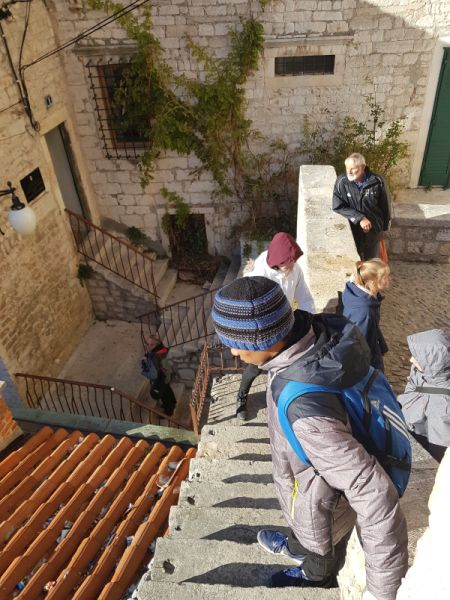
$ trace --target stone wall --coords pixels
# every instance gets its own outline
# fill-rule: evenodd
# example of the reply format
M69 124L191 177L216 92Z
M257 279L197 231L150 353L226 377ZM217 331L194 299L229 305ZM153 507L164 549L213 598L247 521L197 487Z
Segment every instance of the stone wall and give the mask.
M0 450L1 451L5 448L15 439L22 434L22 431L13 419L12 415L5 401L0 394ZM0 393L1 395L4 382L0 380Z
M113 282L111 277L103 277L95 264L92 277L84 281L89 293L92 303L95 317L100 320L106 320L110 319L126 321L137 321L137 317L150 311L155 310L155 305L150 303L146 298L150 294L142 293L138 290L134 291L132 284L128 284L126 281L121 284Z
M91 305L88 294L77 279L77 258L71 234L64 212L64 206L44 136L46 132L63 122L73 134L65 89L64 75L58 58L52 57L26 70L24 75L34 120L38 124L33 128L20 100L20 96L4 45L6 41L17 72L27 4L18 4L10 7L15 19L1 20L4 36L0 44L0 154L2 173L0 188L6 187L6 181L11 179L20 198L25 200L20 180L39 167L46 188L30 204L37 216L37 229L28 237L16 234L7 223L7 214L10 204L10 197L2 197L0 205L0 226L6 234L0 237L1 286L0 301L0 351L4 366L10 375L18 371L53 376L58 373L92 319ZM23 46L22 63L26 64L57 45L44 2L33 2L30 6L30 17L27 35ZM53 105L47 109L44 100L45 95L51 95ZM76 136L73 140L76 151Z
M439 38L447 33L450 23L450 4L445 0L417 3L394 0L271 0L263 13L259 1L235 0L175 0L169 4L164 0L153 0L153 30L165 51L168 62L178 73L191 77L198 76L198 67L186 47L186 36L223 56L228 49L227 30L237 28L241 17L256 16L264 24L265 50L259 69L247 82L248 115L262 133L272 139L282 137L293 149L301 142L304 117L308 116L313 122L332 124L337 116L351 115L360 118L368 115L369 109L364 98L371 94L386 110L387 120L405 116L406 138L410 143L412 161L423 149L418 144L431 60ZM85 39L65 55L65 66L84 152L90 165L91 177L102 215L109 216L125 224L141 227L153 238L168 246L168 241L160 227L160 220L165 211L165 202L158 191L164 185L188 199L194 212L205 213L209 248L230 255L234 244L229 235L232 226L243 220L243 208L236 204L231 211L214 205L211 196L214 185L206 173L197 181L192 181L191 170L199 165L195 157L166 153L156 163L155 178L143 193L136 164L124 159L108 159L104 152L86 66L88 61L107 60L117 61L132 52L132 46L121 28L113 23ZM72 2L54 2L55 26L62 41L68 39L100 21L104 14L86 9L84 1ZM334 54L336 71L331 75L321 75L274 77L274 61L279 56ZM404 185L410 181L410 168L407 160L397 170L397 182Z
M392 226L387 235L389 257L395 260L402 260L416 262L422 262L443 263L450 262L450 213L429 219L411 216L393 219Z
M435 484L428 503L430 512L429 519L429 526L418 542L414 563L408 571L397 594L397 600L421 600L425 598L433 598L438 600L450 597L450 585L447 570L448 541L450 537L450 521L448 517L448 500L450 492L450 453L448 449L438 469Z

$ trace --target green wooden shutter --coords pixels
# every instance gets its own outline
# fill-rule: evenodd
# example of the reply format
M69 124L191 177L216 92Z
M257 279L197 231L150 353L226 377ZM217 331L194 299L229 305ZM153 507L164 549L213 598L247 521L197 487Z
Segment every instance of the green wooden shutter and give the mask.
M435 101L422 168L420 178L419 185L427 186L434 185L448 187L450 178L450 48L445 48L443 60L438 84L437 88Z

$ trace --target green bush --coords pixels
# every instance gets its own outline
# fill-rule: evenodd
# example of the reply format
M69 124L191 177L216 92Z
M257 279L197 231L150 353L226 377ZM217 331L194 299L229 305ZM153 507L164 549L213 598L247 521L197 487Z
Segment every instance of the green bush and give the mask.
M395 165L408 155L408 144L400 140L404 129L403 119L399 118L387 124L385 120L385 112L383 108L376 104L371 96L367 100L370 118L364 121L348 116L333 122L329 111L325 111L320 125L305 116L303 131L303 142L299 149L302 154L306 155L311 164L333 165L338 173L344 171L344 160L353 152L359 152L365 156L367 163L373 171L388 176ZM324 120L328 125L323 124Z

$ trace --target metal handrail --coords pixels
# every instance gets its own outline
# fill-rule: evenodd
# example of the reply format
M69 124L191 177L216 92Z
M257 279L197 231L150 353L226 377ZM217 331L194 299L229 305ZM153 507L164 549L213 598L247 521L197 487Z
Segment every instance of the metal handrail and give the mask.
M78 252L90 260L100 265L152 295L157 303L158 296L154 276L153 260L143 252L91 222L80 215L66 208L65 211L68 215L71 228L76 244ZM150 273L148 277L147 268Z
M141 323L141 338L145 349L147 336L157 336L165 346L170 348L201 339L206 339L215 334L213 323L210 318L210 314L215 294L220 288L205 292L145 313L136 317Z
M24 380L26 401L31 408L73 414L116 419L154 425L170 427L178 429L187 429L182 424L154 408L150 408L143 402L130 396L115 388L99 384L62 379L23 373L16 373L15 377Z
M205 415L206 401L207 397L212 381L212 376L220 373L231 372L238 373L243 371L245 367L239 358L231 355L230 349L221 344L209 345L205 343L202 350L191 396L190 405L191 417L194 433L199 436Z

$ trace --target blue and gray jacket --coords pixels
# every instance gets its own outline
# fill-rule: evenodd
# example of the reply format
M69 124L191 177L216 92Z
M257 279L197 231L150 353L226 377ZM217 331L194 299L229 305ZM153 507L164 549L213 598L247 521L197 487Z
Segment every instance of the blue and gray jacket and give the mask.
M296 323L283 351L261 367L268 372L267 413L273 464L273 475L277 494L285 519L302 545L310 551L323 555L331 551L334 545L348 533L357 521L366 554L367 586L378 600L394 600L401 580L407 570L407 534L405 520L399 506L397 491L389 478L373 456L369 455L353 436L347 416L338 394L318 393L302 396L290 405L289 414L293 429L312 465L304 465L295 453L286 438L278 420L277 409L277 397L286 383L293 380L340 389L352 386L366 374L370 364L370 352L360 331L344 318L334 315L310 315L302 311L295 311Z

